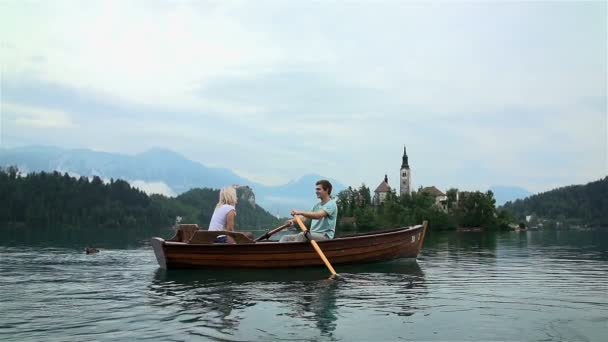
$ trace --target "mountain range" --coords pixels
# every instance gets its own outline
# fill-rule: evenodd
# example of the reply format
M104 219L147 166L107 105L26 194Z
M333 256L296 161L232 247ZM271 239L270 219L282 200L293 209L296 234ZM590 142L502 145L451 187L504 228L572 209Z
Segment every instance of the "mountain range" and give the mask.
M254 191L257 203L274 215L286 217L293 208L304 209L312 207L316 200L314 193L314 183L319 179L325 178L331 181L334 187L332 193L336 194L347 186L334 179L314 174L308 174L282 185L270 186L252 181L238 175L229 169L223 168L212 168L186 158L178 153L166 149L154 148L139 154L133 155L93 151L88 149L68 149L46 146L28 146L8 149L0 148L0 167L17 166L21 172L57 171L75 176L98 176L103 179L122 179L149 193L159 193L171 196L179 195L193 188L218 188L234 184L250 186ZM490 188L494 193L497 205L501 205L507 202L527 197L532 194L526 190L518 187L504 186L495 186Z
M254 191L257 204L277 216L287 216L292 208L304 209L312 207L315 201L314 184L317 180L324 178L330 180L334 187L333 194L340 191L346 187L337 180L314 174L308 174L280 186L270 186L257 183L242 177L225 168L211 168L187 158L170 150L155 148L136 155L127 155L94 151L86 149L67 149L45 146L28 146L9 149L0 149L0 167L17 166L21 173L45 171L57 171L75 176L98 176L103 179L108 180L112 178L125 180L144 191L164 194L170 196L181 194L193 188L219 188L234 184L250 186Z
M488 189L493 192L496 203L497 206L501 206L507 202L516 200L517 199L522 199L528 197L532 195L532 193L523 188L519 187L511 186L493 186Z

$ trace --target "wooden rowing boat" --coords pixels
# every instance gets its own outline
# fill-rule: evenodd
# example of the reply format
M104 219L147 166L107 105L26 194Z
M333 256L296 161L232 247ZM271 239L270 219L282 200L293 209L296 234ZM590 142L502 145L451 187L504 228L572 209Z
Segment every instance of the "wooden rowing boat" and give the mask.
M167 240L156 237L151 241L158 262L161 267L169 269L180 268L214 267L269 268L323 266L323 263L309 242L293 242L281 243L274 241L256 242L239 233L201 231L194 225L181 225L174 238ZM346 236L324 241L318 241L319 246L333 265L366 263L405 258L416 258L421 251L428 223L424 222L422 225ZM218 234L226 234L234 238L237 244L212 243Z

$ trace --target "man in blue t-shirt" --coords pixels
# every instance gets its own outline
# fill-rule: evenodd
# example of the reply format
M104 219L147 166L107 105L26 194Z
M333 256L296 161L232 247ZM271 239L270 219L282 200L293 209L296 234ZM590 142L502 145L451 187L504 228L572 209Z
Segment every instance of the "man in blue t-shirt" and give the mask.
M335 235L335 229L338 212L336 202L331 196L332 184L326 180L320 180L316 182L315 192L317 196L321 201L314 206L312 211L308 212L296 210L291 211L292 216L298 215L302 221L312 220L309 233L309 238L317 241L333 239ZM302 233L291 235L286 235L281 238L279 242L303 242L308 240ZM293 219L286 222L292 226L296 220Z

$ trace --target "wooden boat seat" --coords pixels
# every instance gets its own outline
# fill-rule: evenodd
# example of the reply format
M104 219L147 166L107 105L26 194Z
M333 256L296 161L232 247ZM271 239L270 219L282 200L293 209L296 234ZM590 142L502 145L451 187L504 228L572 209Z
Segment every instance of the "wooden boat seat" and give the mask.
M216 237L220 235L225 235L229 236L233 238L237 244L251 244L256 242L243 233L239 232L217 231L207 231L199 230L195 231L191 239L186 243L193 244L209 244L213 243Z
M193 237L194 233L200 229L200 227L196 224L180 224L177 228L175 235L170 239L167 241L182 242L187 242Z

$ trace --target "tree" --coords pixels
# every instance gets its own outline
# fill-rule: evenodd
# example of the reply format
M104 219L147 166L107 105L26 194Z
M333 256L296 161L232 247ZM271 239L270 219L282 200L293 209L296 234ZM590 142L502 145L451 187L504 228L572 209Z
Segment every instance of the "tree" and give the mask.
M545 221L545 228L548 225L557 227L557 221L567 225L576 225L598 227L608 227L608 176L602 179L582 185L572 185L556 189L504 204L502 209L510 213L516 220L523 221L527 215L533 215L538 221Z
M495 201L493 197L493 193L490 191L484 193L476 191L474 192L463 193L460 197L457 212L458 221L460 225L468 227L495 227Z
M448 210L449 212L455 209L457 205L458 195L458 189L454 188L449 188L446 193L447 199L447 204Z
M371 193L369 188L363 183L359 188L358 191L358 207L361 208L366 208L370 206L371 204Z
M55 172L49 173L31 173L25 176L19 176L16 169L0 170L0 196L4 204L0 207L0 228L24 225L37 228L60 229L133 229L166 227L172 224L176 216L184 216L186 222L197 223L201 226L207 226L219 194L219 190L209 189L194 189L175 198L169 198L158 195L149 196L122 180L111 180L107 185L97 176L90 181L85 177L75 178ZM251 229L275 226L278 220L258 206L253 207L246 201L237 203L237 228L242 229Z

